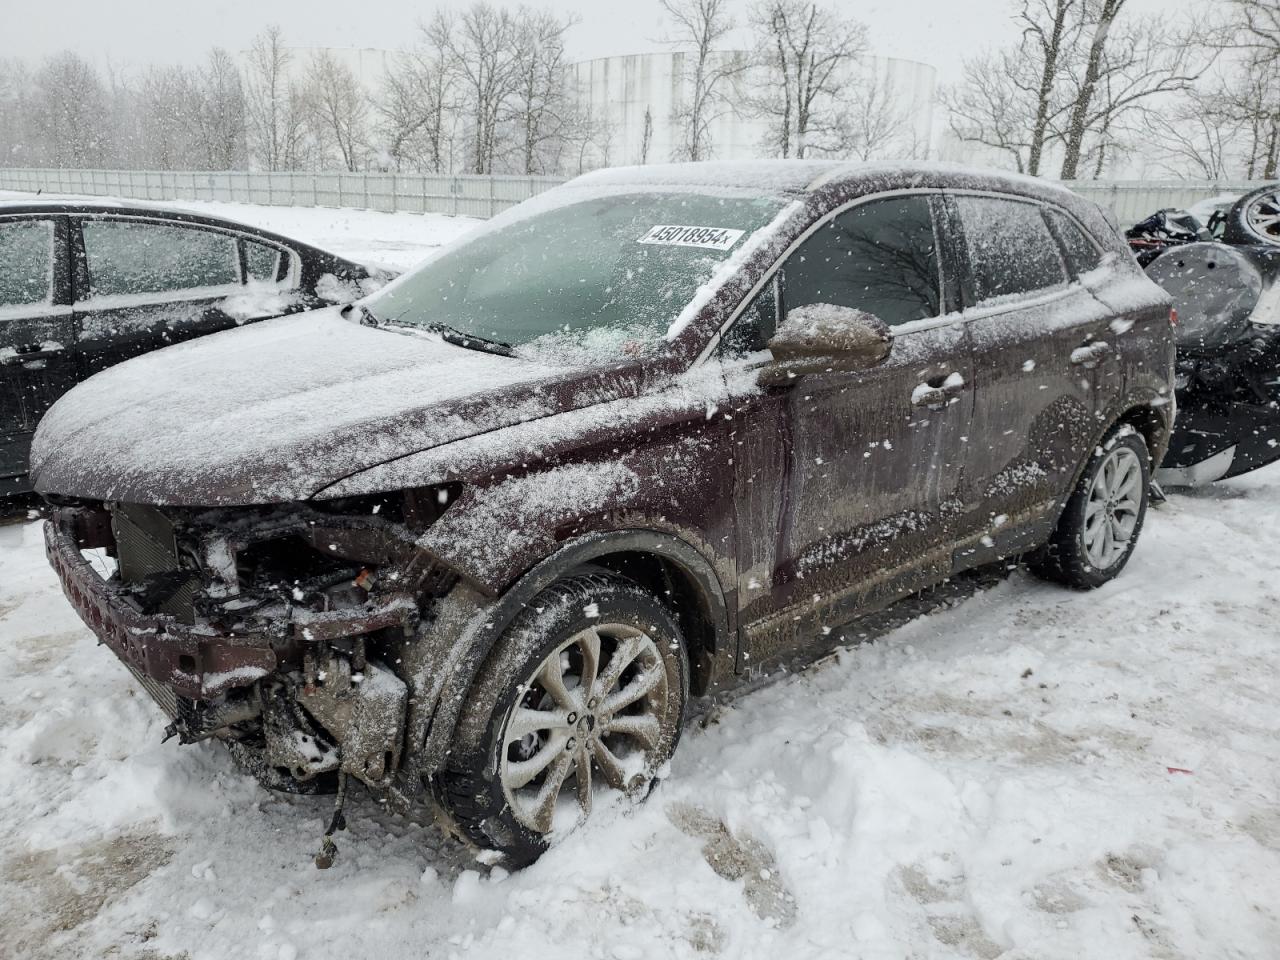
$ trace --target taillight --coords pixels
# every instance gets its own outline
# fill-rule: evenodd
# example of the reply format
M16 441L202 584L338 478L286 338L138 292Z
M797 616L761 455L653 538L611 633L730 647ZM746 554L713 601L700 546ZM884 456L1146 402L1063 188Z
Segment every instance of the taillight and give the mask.
M1169 320L1171 327L1176 327L1178 322L1178 317L1176 308L1171 307L1169 316Z

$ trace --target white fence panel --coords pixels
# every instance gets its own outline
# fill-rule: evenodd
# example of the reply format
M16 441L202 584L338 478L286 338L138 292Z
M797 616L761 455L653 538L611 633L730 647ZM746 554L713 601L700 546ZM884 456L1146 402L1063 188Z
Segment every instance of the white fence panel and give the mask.
M283 206L314 206L457 215L487 218L563 182L562 178L538 176L420 175L416 174L328 172L148 171L0 168L0 189L28 192L109 196L146 200L203 200ZM1261 181L1073 181L1069 187L1113 212L1122 225L1128 225L1163 207L1184 207L1221 193L1240 194L1261 185Z

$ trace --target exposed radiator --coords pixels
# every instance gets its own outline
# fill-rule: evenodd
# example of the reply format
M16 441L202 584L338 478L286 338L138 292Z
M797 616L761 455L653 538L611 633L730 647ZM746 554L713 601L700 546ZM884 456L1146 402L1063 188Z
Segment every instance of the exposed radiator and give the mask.
M120 579L127 584L143 584L149 578L182 570L173 524L161 511L145 505L122 504L112 509L112 527L116 543ZM156 606L155 611L172 616L186 624L194 621L193 598L197 581L194 572L185 582L179 583L171 594Z

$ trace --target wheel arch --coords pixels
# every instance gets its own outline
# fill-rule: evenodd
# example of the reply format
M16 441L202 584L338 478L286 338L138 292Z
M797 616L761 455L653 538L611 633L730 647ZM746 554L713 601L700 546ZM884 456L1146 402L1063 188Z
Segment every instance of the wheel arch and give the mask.
M1104 430L1101 436L1105 435L1117 426L1124 425L1130 426L1142 436L1147 446L1150 460L1149 467L1153 474L1166 452L1171 432L1171 426L1165 414L1156 406L1150 403L1132 405L1118 416L1111 425Z
M606 569L635 580L668 605L680 626L688 647L691 693L704 693L714 678L716 661L727 657L731 663L734 656L734 626L726 596L713 564L695 547L674 534L641 529L626 529L589 534L566 542L511 583L469 637L460 638L467 646L467 654L456 662L444 680L417 759L420 771L429 774L437 769L448 751L467 695L508 627L538 594L561 579L587 569Z

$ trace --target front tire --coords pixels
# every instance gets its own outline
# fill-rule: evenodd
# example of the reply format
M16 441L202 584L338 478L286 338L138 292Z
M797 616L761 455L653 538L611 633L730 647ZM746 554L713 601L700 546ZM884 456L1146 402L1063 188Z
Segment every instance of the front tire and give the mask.
M1142 528L1147 508L1150 477L1150 457L1143 437L1126 424L1111 432L1092 455L1074 491L1068 499L1049 543L1030 559L1029 567L1037 576L1078 589L1093 589L1115 578L1128 562Z
M607 792L643 799L678 742L688 695L688 667L683 639L673 614L655 597L632 582L613 575L591 573L571 578L552 586L535 598L504 634L474 684L460 720L457 741L435 783L437 796L462 834L477 845L502 852L511 866L522 867L536 860L557 837L580 824Z

